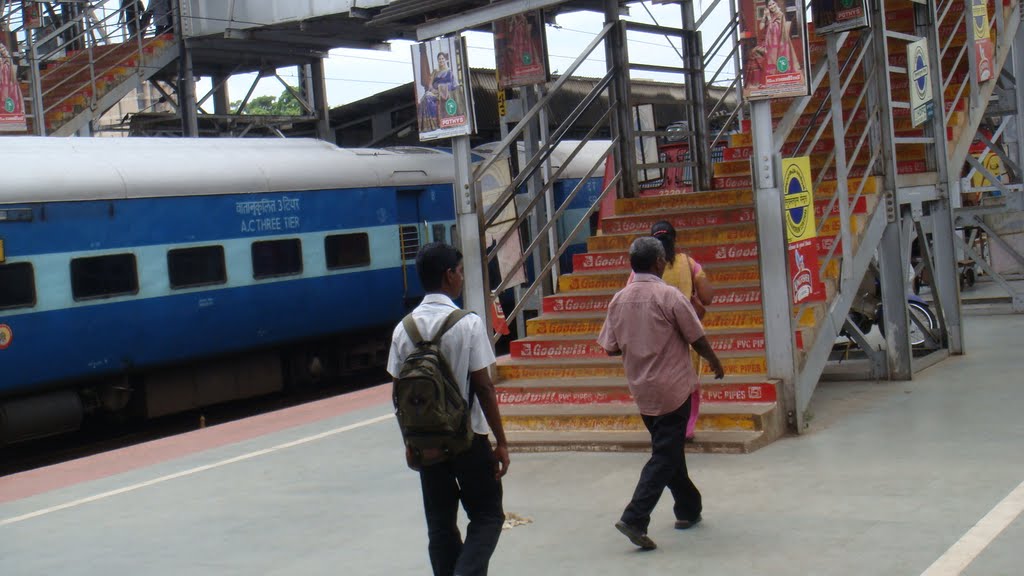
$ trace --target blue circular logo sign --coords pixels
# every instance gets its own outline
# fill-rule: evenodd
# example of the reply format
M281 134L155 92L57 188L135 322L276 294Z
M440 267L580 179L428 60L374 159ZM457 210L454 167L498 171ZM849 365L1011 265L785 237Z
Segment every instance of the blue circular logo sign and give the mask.
M923 96L925 93L927 85L927 80L928 68L924 58L924 54L919 50L915 55L914 62L914 83L919 95Z
M804 182L809 182L808 175L804 174L800 166L793 164L788 166L784 175L785 192L786 223L790 241L804 238L807 233L808 226L811 219L809 211L813 209L813 205L810 191L805 189Z

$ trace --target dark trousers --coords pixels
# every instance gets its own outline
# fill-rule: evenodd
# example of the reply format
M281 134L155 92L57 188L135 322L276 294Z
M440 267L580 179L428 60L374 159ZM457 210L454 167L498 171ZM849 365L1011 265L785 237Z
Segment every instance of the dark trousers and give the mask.
M700 516L702 509L701 495L688 476L684 450L685 432L692 401L688 399L681 407L670 413L660 416L641 416L652 437L652 455L643 468L632 499L620 520L645 532L650 522L650 516L666 487L671 491L675 502L674 511L677 520L693 520Z
M495 459L487 436L477 434L470 449L450 461L426 467L420 472L425 512L428 528L430 560L434 576L486 576L489 560L497 545L504 521L501 483L495 476ZM457 524L459 501L470 519L464 543Z

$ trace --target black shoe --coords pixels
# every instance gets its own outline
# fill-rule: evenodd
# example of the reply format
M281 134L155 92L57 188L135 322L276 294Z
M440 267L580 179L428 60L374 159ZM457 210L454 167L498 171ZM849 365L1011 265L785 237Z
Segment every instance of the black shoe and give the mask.
M682 530L690 529L698 524L702 521L702 517L699 514L695 519L691 520L677 520L675 523L675 529Z
M635 545L645 550L653 550L657 547L654 541L647 536L646 532L642 532L638 529L619 520L614 526L631 541Z

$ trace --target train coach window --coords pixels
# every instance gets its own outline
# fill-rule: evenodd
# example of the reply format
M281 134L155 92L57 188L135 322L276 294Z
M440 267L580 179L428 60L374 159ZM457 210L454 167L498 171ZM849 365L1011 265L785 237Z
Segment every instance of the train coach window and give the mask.
M117 254L113 255L72 259L71 266L72 294L75 300L81 300L97 298L104 298L138 293L138 280L135 254Z
M218 245L192 248L170 250L167 255L168 261L168 272L171 288L178 289L220 284L224 284L227 280L225 260L223 247Z
M254 242L251 249L254 279L258 279L301 274L303 269L301 241L297 239L278 240Z
M432 238L434 242L446 242L445 232L445 228L444 224L434 224L432 227Z
M11 264L0 265L0 310L35 306L36 297L33 266L29 263L15 263Z
M325 238L325 251L327 268L331 270L344 268L365 266L371 263L368 233L355 233L353 234L332 235Z
M420 247L420 242L419 227L415 225L400 226L400 233L402 256L403 260L410 260L415 259Z
M451 244L458 249L461 250L461 238L458 233L457 225L452 225L450 228L450 232Z

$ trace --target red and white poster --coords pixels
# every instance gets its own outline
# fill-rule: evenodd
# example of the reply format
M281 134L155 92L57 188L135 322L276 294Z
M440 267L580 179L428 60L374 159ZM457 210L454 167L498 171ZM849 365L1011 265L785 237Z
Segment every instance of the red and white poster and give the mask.
M977 77L978 82L985 82L993 79L994 71L994 45L991 39L991 34L987 9L987 0L972 0L972 23L975 41L974 48L975 52Z
M827 295L824 284L820 281L818 251L818 238L813 238L788 244L789 265L792 275L793 304L798 305L805 302L817 302L824 301Z
M543 11L537 11L522 13L494 23L494 43L499 89L545 83L550 79L546 55L546 39L544 26Z
M10 34L3 34L3 38L0 42L0 132L27 132L27 125L24 104L24 99L18 79L16 65L12 58L7 42Z
M809 93L808 52L804 2L800 0L739 0L740 14L740 42L744 73L743 84L743 96L747 101L805 96Z

